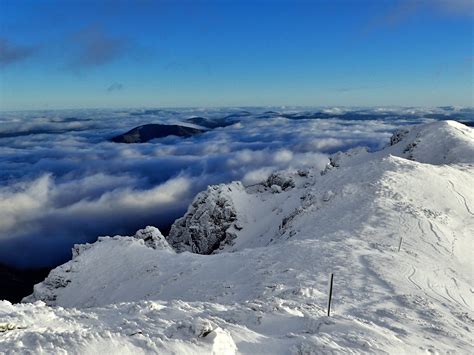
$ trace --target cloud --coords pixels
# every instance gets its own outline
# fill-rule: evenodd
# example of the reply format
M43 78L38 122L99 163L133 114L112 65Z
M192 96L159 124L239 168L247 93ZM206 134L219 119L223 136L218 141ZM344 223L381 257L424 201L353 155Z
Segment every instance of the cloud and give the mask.
M394 129L401 125L425 120L424 114L472 115L472 111L449 110L385 109L372 109L352 111L346 108L328 108L323 110L329 117L322 119L288 119L277 113L265 116L266 108L252 110L251 115L239 118L239 124L213 130L188 139L170 137L143 144L115 144L106 139L142 124L151 122L180 123L193 116L221 118L240 111L235 109L193 110L83 110L3 113L0 119L0 262L24 266L55 265L70 258L70 249L75 243L92 242L100 235L128 235L147 225L154 225L166 231L174 220L182 215L195 195L211 184L240 180L247 184L254 184L264 180L275 170L293 170L312 167L323 170L329 153L364 145L376 150L385 145Z
M16 44L11 43L8 39L4 38L0 38L0 66L6 66L24 60L32 56L35 52L37 48L30 46L23 46Z
M0 243L2 247L0 251L1 260L19 265L42 264L54 264L63 260L69 256L71 246L76 243L91 241L90 235L100 235L114 233L129 234L135 229L130 227L137 223L144 224L153 220L154 224L163 225L169 219L175 219L178 215L177 210L185 208L184 202L191 198L190 192L191 180L183 176L172 178L163 183L149 189L136 187L137 181L133 177L125 178L101 174L80 178L73 181L63 182L49 173L28 182L14 184L0 190L0 207L3 211L0 223ZM21 248L22 253L12 253L11 249Z
M89 26L76 33L70 40L69 43L73 48L73 58L70 64L71 68L76 69L84 69L102 66L112 62L116 60L125 54L127 49L130 44L129 40L125 38L113 36L106 32L99 26Z
M119 91L123 89L123 85L119 83L113 83L107 88L107 92Z

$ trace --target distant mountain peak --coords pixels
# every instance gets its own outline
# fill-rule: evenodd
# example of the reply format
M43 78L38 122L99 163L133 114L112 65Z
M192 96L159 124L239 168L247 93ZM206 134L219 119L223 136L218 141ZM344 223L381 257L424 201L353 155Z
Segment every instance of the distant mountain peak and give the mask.
M134 128L127 132L111 138L111 141L118 143L142 143L147 142L153 139L163 138L168 136L189 137L205 132L201 129L178 125L150 124L146 124Z

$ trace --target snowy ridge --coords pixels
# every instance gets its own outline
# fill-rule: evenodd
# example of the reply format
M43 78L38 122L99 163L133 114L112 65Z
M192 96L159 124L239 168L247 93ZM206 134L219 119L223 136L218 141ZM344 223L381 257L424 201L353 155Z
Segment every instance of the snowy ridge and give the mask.
M246 188L239 183L216 186L197 196L186 215L175 223L168 240L179 253L173 252L157 230L150 227L133 237L103 237L93 244L78 248L73 260L53 270L25 301L37 303L16 305L0 302L0 320L12 326L2 336L3 348L15 352L33 349L35 353L75 353L114 352L114 347L124 353L243 353L247 354L304 353L469 353L473 346L474 298L472 250L474 231L474 134L471 128L449 121L416 126L394 136L390 146L376 154L360 150L335 155L323 175L318 171L282 172L279 178ZM333 315L326 318L327 286L329 273L335 274ZM155 243L146 243L150 234Z
M386 150L391 154L424 163L440 165L441 164L466 163L472 163L474 155L474 146L472 142L474 139L474 130L456 121L442 121L423 125L414 126L411 130L406 129L402 131L406 136L400 139L399 144L395 144L392 139L392 148Z
M472 163L474 159L474 130L456 121L441 121L408 127L396 131L391 138L389 146L381 151L370 154L363 148L355 148L347 152L340 152L331 157L331 163L332 167L347 163L353 165L361 163L369 159L379 159L388 155L392 155L423 163L436 165L464 163Z

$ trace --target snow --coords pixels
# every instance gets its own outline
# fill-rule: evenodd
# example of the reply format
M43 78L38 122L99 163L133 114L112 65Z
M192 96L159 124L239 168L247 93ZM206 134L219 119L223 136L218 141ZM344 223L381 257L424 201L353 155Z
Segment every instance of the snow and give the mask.
M149 227L130 237L100 237L96 243L74 247L73 259L53 270L45 281L35 286L34 293L21 304L0 303L0 353L131 353L300 354L323 353L470 353L474 345L472 330L474 326L474 262L472 257L474 229L474 131L456 122L446 121L407 128L384 150L372 154L360 149L334 155L326 171L285 171L260 184L244 187L240 182L215 186L198 195L183 218L176 222L167 241L155 227ZM335 275L331 317L326 316L328 281L331 272Z

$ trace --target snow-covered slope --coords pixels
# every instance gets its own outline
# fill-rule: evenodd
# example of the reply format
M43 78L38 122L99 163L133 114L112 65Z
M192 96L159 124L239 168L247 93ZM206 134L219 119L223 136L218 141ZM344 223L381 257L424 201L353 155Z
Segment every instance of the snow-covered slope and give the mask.
M473 346L474 312L473 252L474 220L474 134L471 128L449 121L413 127L394 136L390 146L380 152L370 153L360 150L335 155L325 172L313 171L283 172L259 185L245 187L238 183L213 187L198 196L184 217L176 222L168 239L178 253L172 250L157 230L150 227L133 237L103 237L93 244L76 248L71 261L53 270L25 301L34 303L15 305L0 302L0 323L4 323L5 332L0 337L2 348L11 351L96 353L199 352L263 354L288 353L300 354L337 352L344 353L469 353ZM331 317L326 316L328 278L332 272L334 276L334 297Z
M333 165L340 165L346 162L352 165L358 164L369 159L379 159L389 155L394 155L422 163L437 165L447 164L472 163L474 159L474 129L455 121L438 121L431 123L402 128L394 133L390 140L390 144L384 150L370 154L364 148L356 148L348 152L342 152L335 154L332 158Z
M428 124L416 126L411 129L404 129L397 132L392 138L391 142L392 148L385 150L389 153L400 156L423 163L435 164L472 163L474 155L474 146L472 142L474 139L474 130L462 124L455 121L439 121Z

